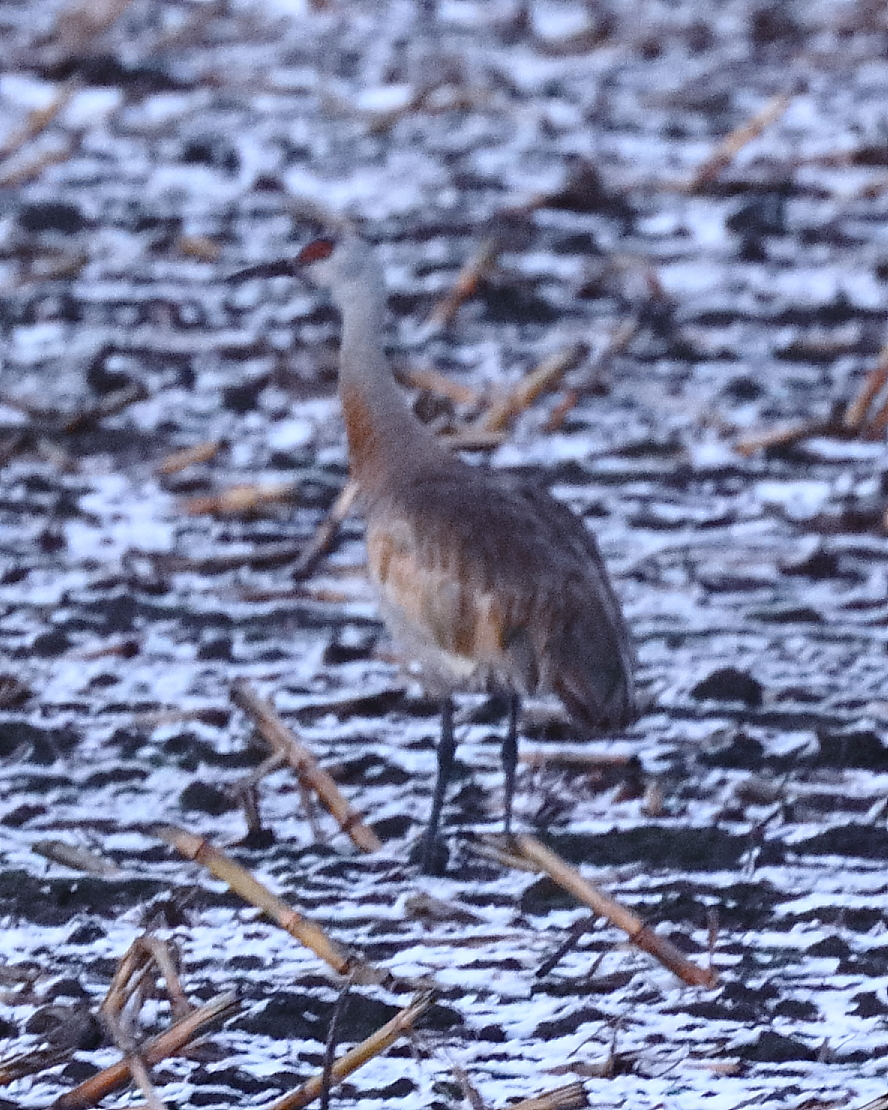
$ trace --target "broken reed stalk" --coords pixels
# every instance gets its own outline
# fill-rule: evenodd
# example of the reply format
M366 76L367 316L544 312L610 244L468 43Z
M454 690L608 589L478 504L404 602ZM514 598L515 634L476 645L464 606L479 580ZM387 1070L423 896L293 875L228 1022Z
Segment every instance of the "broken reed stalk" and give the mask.
M505 430L515 417L525 410L544 392L553 389L566 372L578 364L586 352L585 344L574 342L545 359L516 384L505 396L493 402L482 416L478 418L473 427L488 432L500 432Z
M123 1055L133 1081L143 1093L147 1110L166 1110L157 1093L137 1042L135 1027L147 993L151 993L158 970L163 976L165 981L174 1019L184 1018L193 1011L183 991L169 946L157 938L143 935L135 939L120 961L99 1012L103 1022L114 1043Z
M70 1046L32 1049L0 1061L0 1087L5 1087L20 1079L35 1075L52 1067L70 1062L72 1051Z
M734 159L743 148L762 134L766 128L784 114L793 98L785 93L771 98L762 108L745 123L734 130L720 143L709 157L698 167L685 187L686 192L693 192L715 179Z
M258 908L293 937L314 953L337 973L344 976L353 975L356 983L380 983L385 976L329 938L319 926L292 908L246 870L205 839L173 826L160 826L154 829L156 835L187 858L199 863L247 902Z
M234 485L218 494L188 498L181 502L181 509L190 515L234 515L254 512L263 506L293 501L299 492L299 483L293 481L273 483L247 483Z
M483 241L476 253L463 265L450 292L440 300L433 310L427 322L429 328L436 329L447 325L452 321L463 302L474 294L483 278L490 272L503 248L502 243L494 236Z
M626 767L630 760L630 756L611 753L602 753L555 749L550 751L543 749L534 749L520 753L519 760L531 767L566 766L575 766L617 768Z
M654 932L637 916L614 900L600 892L577 871L533 836L523 834L515 837L513 841L523 857L543 870L559 885L595 912L626 932L634 945L653 956L686 983L693 986L714 987L718 976L712 969L703 969L692 963L667 939Z
M359 1068L388 1049L399 1037L410 1030L417 1020L431 1004L433 995L431 991L419 995L382 1027L359 1044L348 1051L334 1063L330 1071L329 1082L331 1086L340 1082ZM269 1106L265 1110L297 1110L308 1105L322 1093L325 1075L321 1074L313 1077L300 1087L285 1095Z
M344 797L333 779L317 762L314 756L278 716L269 702L259 696L246 680L237 680L231 687L231 700L252 718L259 732L274 752L280 752L294 770L301 781L314 791L356 846L365 852L374 852L382 848L382 843L373 831L363 823L361 816Z
M19 151L27 143L43 132L61 113L82 86L79 75L71 76L59 86L49 104L41 108L34 109L23 124L7 138L0 148L0 160L6 160Z
M216 996L166 1031L148 1042L141 1050L140 1056L147 1066L153 1066L170 1056L182 1053L206 1025L228 1017L239 1007L235 992L226 992ZM101 1099L130 1081L129 1062L122 1060L96 1074L62 1095L52 1105L52 1110L81 1110L96 1106Z
M302 559L305 549L305 544L291 541L274 542L244 550L204 556L180 556L161 553L152 560L158 570L168 573L183 572L206 573L221 573L247 566L257 568L278 566L291 562L298 562Z
M879 1096L875 1099L860 1107L856 1108L856 1110L888 1110L888 1092L886 1094Z
M745 458L759 451L780 446L788 446L810 437L828 434L835 429L832 421L818 421L814 420L793 424L751 433L735 442L735 450Z
M168 476L179 472L188 467L199 463L211 461L219 453L223 446L223 440L210 440L172 453L166 456L156 468L155 473L159 476Z
M418 369L412 368L398 375L409 387L436 394L447 398L459 405L470 406L476 405L479 400L478 392L471 387L456 381L434 369L428 368Z
M310 574L322 558L330 550L340 525L350 510L359 492L359 485L355 479L349 478L326 516L317 529L311 541L304 548L293 571L293 578L305 577Z
M0 168L0 187L11 188L20 188L41 174L43 170L52 165L67 161L75 151L77 143L68 138L62 146L57 149L45 150L24 163L8 165L4 168Z
M32 851L55 863L88 874L105 877L117 877L124 873L116 864L82 848L54 839L45 839L34 842L31 846Z
M506 1110L582 1110L589 1105L588 1098L582 1082L576 1081L536 1096L511 1104Z
M580 391L574 388L567 391L554 406L543 425L543 430L547 433L552 433L561 430L565 420L570 413L576 406L580 398Z
M888 382L888 347L884 347L881 353L877 366L868 372L856 397L849 403L843 418L843 424L846 429L853 430L859 430L865 421L871 405L877 396Z
M505 442L507 437L505 432L470 427L440 433L439 438L450 450L494 450Z
M104 418L117 414L133 404L146 399L149 395L144 383L140 381L132 381L127 385L107 395L96 405L76 413L65 421L62 429L68 433L74 433L90 427Z
M884 403L875 412L867 422L863 430L863 434L867 439L874 440L882 437L888 427L888 397L886 397Z

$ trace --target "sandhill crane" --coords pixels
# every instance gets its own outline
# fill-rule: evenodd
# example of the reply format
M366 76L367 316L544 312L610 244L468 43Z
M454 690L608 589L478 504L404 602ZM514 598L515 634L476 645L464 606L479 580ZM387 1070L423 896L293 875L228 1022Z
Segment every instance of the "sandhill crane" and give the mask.
M634 654L631 638L593 535L576 516L547 493L469 464L450 452L415 416L394 378L383 349L386 297L383 273L372 246L349 230L336 243L326 238L310 243L298 256L315 283L328 287L342 318L339 390L348 439L351 472L361 486L369 567L379 593L384 620L408 654L420 663L425 688L441 697L442 718L437 777L420 860L425 872L441 868L437 832L455 750L452 693L460 689L485 688L505 693L509 702L508 725L501 752L505 778L505 831L510 832L516 768L520 696L538 693L558 694L573 720L588 728L619 727L635 719Z

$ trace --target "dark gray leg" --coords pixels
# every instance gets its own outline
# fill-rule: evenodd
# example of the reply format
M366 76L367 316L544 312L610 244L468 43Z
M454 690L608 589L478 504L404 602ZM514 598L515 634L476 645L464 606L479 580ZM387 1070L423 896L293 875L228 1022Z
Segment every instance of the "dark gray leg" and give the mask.
M446 789L451 775L456 745L453 724L453 701L448 697L442 702L441 719L441 733L437 755L438 768L429 820L424 839L421 858L421 868L426 873L434 873L438 868L436 861L440 853L437 848L437 833Z
M511 835L511 823L518 750L518 723L520 711L520 698L512 693L509 698L508 722L507 731L502 745L501 756L505 777L504 820L504 831L507 837Z

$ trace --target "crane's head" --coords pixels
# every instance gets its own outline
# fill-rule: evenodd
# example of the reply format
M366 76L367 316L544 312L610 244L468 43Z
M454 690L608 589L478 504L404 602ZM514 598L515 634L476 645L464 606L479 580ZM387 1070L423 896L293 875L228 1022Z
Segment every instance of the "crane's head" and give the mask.
M294 258L259 264L232 275L235 280L281 276L308 276L313 283L329 290L339 310L385 298L384 277L371 245L352 232L346 232L337 239L321 238L310 241Z
M340 309L372 294L384 295L383 277L371 245L353 233L347 233L338 239L320 238L308 243L299 253L296 260L314 283L329 290L334 301Z

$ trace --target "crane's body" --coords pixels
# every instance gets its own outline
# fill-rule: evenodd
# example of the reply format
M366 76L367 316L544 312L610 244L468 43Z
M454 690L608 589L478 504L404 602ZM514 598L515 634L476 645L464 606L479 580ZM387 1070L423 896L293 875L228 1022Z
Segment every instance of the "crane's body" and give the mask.
M329 285L343 319L339 389L348 436L351 472L360 485L366 522L369 567L379 591L384 619L409 655L419 661L429 690L443 698L443 728L438 754L438 777L423 854L423 867L433 868L438 821L454 752L451 693L460 689L493 688L510 696L509 729L502 748L506 780L506 826L509 830L517 748L518 698L547 692L559 696L571 716L587 728L620 727L635 718L634 653L631 638L594 538L578 517L545 492L468 464L447 450L414 415L393 376L383 351L385 296L382 272L370 246L350 233L335 247L322 240L301 252L321 283Z

